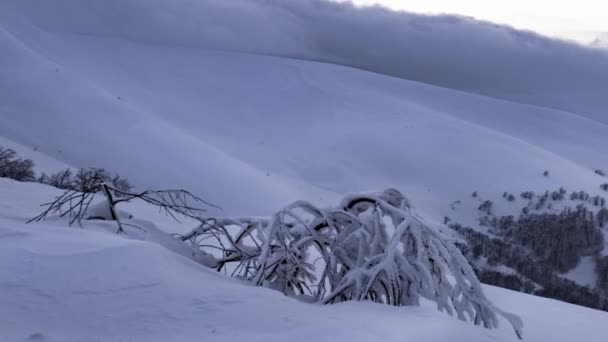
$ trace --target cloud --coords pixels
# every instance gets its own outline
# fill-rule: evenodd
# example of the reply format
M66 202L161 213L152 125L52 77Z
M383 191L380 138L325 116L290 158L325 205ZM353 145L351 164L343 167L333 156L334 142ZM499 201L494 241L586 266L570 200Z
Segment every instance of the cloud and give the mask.
M430 16L394 11L379 7L359 8L347 3L336 3L319 0L111 0L102 1L58 0L52 2L35 0L7 0L7 6L25 15L37 25L55 31L108 36L150 43L184 45L272 55L334 63L445 87L574 112L608 123L608 52L597 49L591 49L573 43L552 39L533 33L459 16ZM76 8L77 15L56 15L57 11L74 14Z

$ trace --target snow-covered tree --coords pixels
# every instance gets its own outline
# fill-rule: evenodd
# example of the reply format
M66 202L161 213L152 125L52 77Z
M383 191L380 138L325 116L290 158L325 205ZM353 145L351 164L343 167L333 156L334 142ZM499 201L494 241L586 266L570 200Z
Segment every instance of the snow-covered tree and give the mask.
M203 220L201 225L190 233L183 236L182 240L191 242L195 256L199 256L209 266L253 282L257 285L275 288L289 295L326 304L354 300L367 300L397 306L419 304L421 297L436 302L438 309L487 328L496 328L499 316L506 318L514 328L518 337L522 337L522 322L517 316L504 312L493 305L484 294L480 283L468 262L457 248L434 228L415 213L407 199L398 190L390 189L380 193L352 195L344 198L336 208L322 209L303 201L296 202L268 218L211 218Z

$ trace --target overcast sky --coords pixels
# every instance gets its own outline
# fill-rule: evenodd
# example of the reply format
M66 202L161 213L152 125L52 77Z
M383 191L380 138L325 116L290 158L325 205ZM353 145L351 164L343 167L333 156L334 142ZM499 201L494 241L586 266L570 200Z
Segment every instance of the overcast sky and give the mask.
M357 5L367 5L379 3L391 8L423 13L449 13L465 15L498 23L508 24L517 28L533 30L547 35L584 40L591 40L597 32L608 32L608 0L602 0L352 0Z

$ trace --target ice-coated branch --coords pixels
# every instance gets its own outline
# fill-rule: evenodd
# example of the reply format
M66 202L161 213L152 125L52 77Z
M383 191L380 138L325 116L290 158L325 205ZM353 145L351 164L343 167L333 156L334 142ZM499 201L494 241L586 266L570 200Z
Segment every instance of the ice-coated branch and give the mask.
M195 254L204 255L208 265L216 269L250 281L259 286L275 288L289 295L327 304L353 300L367 300L395 306L418 305L421 297L436 303L439 310L488 328L497 328L499 315L509 321L518 337L522 338L522 323L520 319L495 307L485 295L473 270L459 250L433 227L416 214L405 197L398 190L390 189L380 193L350 195L345 197L336 208L322 209L303 201L296 202L268 218L208 218L198 227L180 239L190 242Z

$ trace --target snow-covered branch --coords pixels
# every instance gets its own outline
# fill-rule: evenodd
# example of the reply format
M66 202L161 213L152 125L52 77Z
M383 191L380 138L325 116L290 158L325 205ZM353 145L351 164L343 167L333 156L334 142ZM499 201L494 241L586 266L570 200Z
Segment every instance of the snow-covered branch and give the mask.
M421 297L437 303L438 309L487 328L498 327L498 315L510 321L518 337L522 337L522 323L519 317L496 308L485 295L473 270L459 250L433 227L416 214L405 197L398 190L390 189L380 193L347 196L337 208L321 209L307 202L299 201L285 208L269 218L211 218L203 220L200 226L180 238L191 243L194 255L211 267L250 281L258 285L277 289L288 295L327 304L353 300L366 300L397 306L419 304Z

